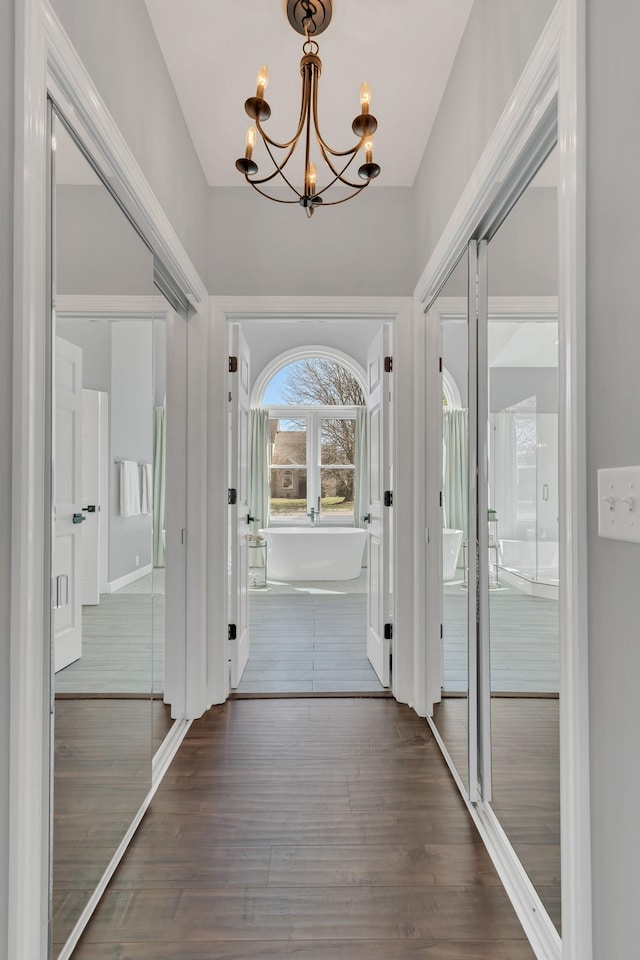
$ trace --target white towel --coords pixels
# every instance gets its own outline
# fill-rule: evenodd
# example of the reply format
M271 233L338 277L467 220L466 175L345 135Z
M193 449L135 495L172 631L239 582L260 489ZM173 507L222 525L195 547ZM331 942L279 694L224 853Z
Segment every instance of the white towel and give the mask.
M153 486L152 465L146 462L141 464L141 514L151 515L153 510Z
M124 460L119 463L120 469L120 515L126 517L139 516L141 512L140 507L140 488L138 466L137 462L129 460Z

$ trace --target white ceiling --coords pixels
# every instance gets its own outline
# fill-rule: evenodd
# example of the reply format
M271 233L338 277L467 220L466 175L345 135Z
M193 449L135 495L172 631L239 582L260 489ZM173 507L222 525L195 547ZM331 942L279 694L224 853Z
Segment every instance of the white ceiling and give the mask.
M355 143L350 124L359 111L359 86L366 79L372 88L372 110L379 122L374 158L383 169L376 183L382 186L412 186L473 2L467 0L334 0L333 21L319 40L323 69L320 81L319 115L322 134L334 149L346 150ZM274 139L289 139L295 130L300 106L299 62L303 38L289 26L280 0L145 0L146 5L206 178L211 186L239 186L244 182L235 169L235 160L244 154L244 134L250 122L244 111L244 99L255 94L255 74L262 63L269 65L270 78L266 96L273 112L267 128Z

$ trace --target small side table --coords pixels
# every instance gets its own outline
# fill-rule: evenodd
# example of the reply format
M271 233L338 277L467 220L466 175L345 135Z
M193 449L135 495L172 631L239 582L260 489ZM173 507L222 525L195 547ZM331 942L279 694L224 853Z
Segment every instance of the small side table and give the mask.
M266 588L268 582L267 569L267 563L268 545L266 539L254 540L248 539L249 550L262 550L264 575L262 581L258 580L255 574L250 574L250 581L249 586L256 589L262 588ZM251 553L249 553L250 560L249 565L250 571L253 566L251 562Z

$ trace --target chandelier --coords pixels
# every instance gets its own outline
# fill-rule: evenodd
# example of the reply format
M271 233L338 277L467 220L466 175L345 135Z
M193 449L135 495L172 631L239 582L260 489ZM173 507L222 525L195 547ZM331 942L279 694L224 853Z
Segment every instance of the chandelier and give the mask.
M322 69L318 43L314 38L326 29L332 17L332 0L286 0L286 11L291 26L305 38L300 68L302 80L301 107L297 129L293 137L285 142L278 142L269 137L263 126L271 114L271 109L264 96L268 81L268 67L261 65L256 78L256 95L246 100L245 111L254 122L247 131L245 141L245 155L236 161L236 167L257 192L276 202L302 205L309 219L319 205L330 206L345 202L355 196L380 174L380 166L373 161L373 135L377 128L377 121L370 111L371 93L368 83L363 83L360 89L360 113L352 122L352 130L358 141L352 148L342 151L332 149L321 135L318 117L318 83ZM304 145L303 190L294 185L295 178L288 165L300 141ZM259 168L252 156L259 136L273 165L272 172L259 177ZM270 195L268 184L279 183L280 177L295 195L295 200ZM364 154L364 161L357 170L361 182L353 182L347 174L352 163L361 150ZM320 187L316 165L312 156L312 149L316 160L325 164L326 183ZM325 200L325 195L338 183L352 190L347 196L335 197L337 191L332 191ZM282 151L279 161L275 154Z

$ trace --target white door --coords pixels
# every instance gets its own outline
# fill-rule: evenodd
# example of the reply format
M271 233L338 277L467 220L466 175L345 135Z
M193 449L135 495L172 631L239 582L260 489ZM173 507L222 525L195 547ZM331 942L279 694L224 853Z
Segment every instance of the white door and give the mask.
M367 655L383 686L389 686L390 662L390 639L385 636L385 623L390 622L391 513L393 508L385 505L385 491L392 493L390 461L389 457L391 436L390 431L391 373L385 371L385 357L390 356L391 331L389 325L385 325L369 347L367 361L367 393L369 440L369 484L368 527L369 533L367 557L368 586L367 635Z
M102 435L102 407L106 400L107 395L99 391L83 389L82 394L82 473L81 494L85 517L85 521L82 530L82 605L97 605L100 601L101 567L102 552L100 515L101 511L101 480L108 467L104 458L104 439Z
M238 324L231 327L231 344L230 355L237 359L237 371L230 372L231 422L230 487L236 491L236 503L230 506L231 563L230 622L235 630L235 638L231 634L229 653L231 669L231 688L237 688L249 658L248 580L249 574L248 557L249 553L248 538L250 530L249 515L249 422L250 376L249 350Z
M83 522L79 518L83 517L81 497L82 462L82 349L60 338L56 338L55 377L55 421L54 426L55 448L55 511L53 568L54 582L54 670L58 671L81 657L82 651L82 588L81 575Z

